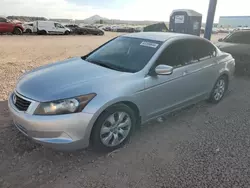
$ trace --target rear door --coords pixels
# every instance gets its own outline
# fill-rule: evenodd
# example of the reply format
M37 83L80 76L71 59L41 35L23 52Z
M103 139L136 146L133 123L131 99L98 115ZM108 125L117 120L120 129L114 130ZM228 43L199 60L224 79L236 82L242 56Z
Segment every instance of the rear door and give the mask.
M216 57L217 50L216 49L211 43L202 39L191 39L187 41L188 47L188 49L192 55L192 60L187 63L185 67L185 70L184 75L194 84L189 84L190 86L189 90L190 92L191 99L197 99L201 98L206 97L209 92L210 94L213 84L214 84L218 74Z

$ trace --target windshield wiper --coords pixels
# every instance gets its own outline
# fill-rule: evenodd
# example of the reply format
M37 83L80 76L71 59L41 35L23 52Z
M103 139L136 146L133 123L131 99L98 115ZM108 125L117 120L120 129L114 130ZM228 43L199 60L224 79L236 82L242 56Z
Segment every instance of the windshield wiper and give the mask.
M126 68L114 65L109 63L96 60L88 60L86 59L84 60L94 64L107 68L114 70L125 72L135 72L131 70Z
M115 69L109 65L108 65L105 63L100 61L92 60L86 60L89 62L103 67L111 69Z

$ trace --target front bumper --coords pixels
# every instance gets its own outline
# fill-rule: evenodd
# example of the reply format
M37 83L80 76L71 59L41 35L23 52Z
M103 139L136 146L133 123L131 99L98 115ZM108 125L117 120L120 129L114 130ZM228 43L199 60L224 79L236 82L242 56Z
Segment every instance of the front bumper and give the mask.
M60 115L43 116L39 115L32 115L32 105L26 112L20 111L16 108L13 102L13 94L11 94L8 101L8 107L14 123L17 129L25 135L31 138L35 141L58 150L75 150L85 148L89 145L89 141L92 127L94 122L93 121L93 114L85 113L84 112L72 114Z

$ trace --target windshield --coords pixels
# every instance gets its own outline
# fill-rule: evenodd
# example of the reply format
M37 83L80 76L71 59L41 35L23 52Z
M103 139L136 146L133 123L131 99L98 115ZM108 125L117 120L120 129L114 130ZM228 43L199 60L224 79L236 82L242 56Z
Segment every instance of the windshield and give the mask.
M239 32L235 32L230 35L227 36L224 40L224 42L234 43L249 44L250 44L250 32L248 31L241 31Z
M118 37L100 48L88 56L85 60L102 66L120 71L129 72L137 72L143 69L144 67L155 53L163 42L142 39L126 37Z

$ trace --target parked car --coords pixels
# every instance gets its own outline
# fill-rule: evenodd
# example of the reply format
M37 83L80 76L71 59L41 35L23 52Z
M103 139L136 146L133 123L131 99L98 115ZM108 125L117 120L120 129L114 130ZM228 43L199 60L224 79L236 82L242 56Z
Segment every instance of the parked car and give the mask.
M131 33L135 32L135 29L131 27L120 27L119 29L118 27L116 31L119 32L124 32Z
M71 25L66 25L67 28L70 28L72 33L74 34L78 34L82 35L81 34L85 35L89 34L98 35L104 35L104 31L101 30L101 29L90 27L78 27L80 26L73 24L69 24Z
M67 35L70 34L70 29L57 22L51 21L35 21L34 24L34 32L38 32L36 33L44 35L49 34L63 34Z
M111 27L109 26L104 26L101 28L99 29L103 29L105 31L111 31Z
M24 30L21 24L21 23L14 22L7 19L3 17L0 17L0 33L12 33L17 35L21 35L22 34Z
M34 23L32 22L27 22L23 24L22 25L24 29L24 33L26 33L30 34L34 32Z
M235 58L236 64L236 72L237 74L250 75L250 30L239 30L229 34L226 38L222 39L219 39L219 41L216 45L223 51L230 53Z
M135 127L158 117L202 100L209 99L212 103L217 103L223 98L233 74L235 62L230 54L222 52L210 42L202 38L185 34L152 32L145 33L141 32L120 36L111 40L83 57L78 57L41 67L27 73L20 78L14 91L10 96L8 102L9 110L13 118L16 128L25 135L40 143L62 150L73 150L86 147L91 143L97 150L113 150L122 146L129 138Z

